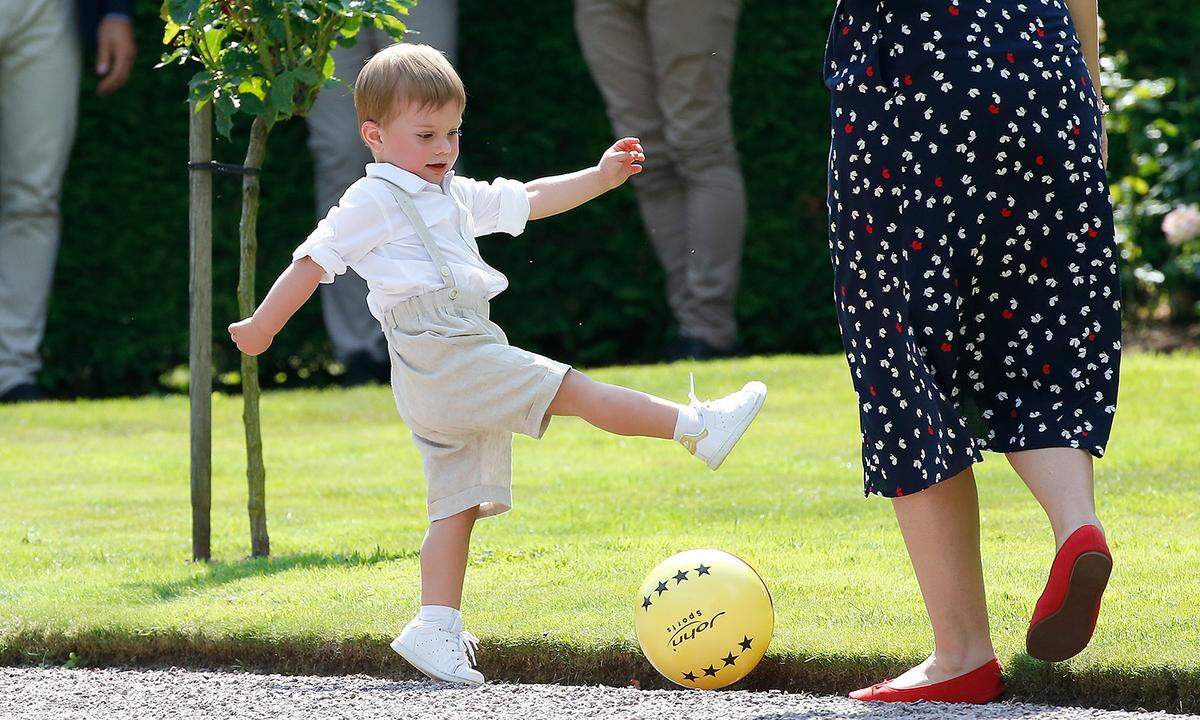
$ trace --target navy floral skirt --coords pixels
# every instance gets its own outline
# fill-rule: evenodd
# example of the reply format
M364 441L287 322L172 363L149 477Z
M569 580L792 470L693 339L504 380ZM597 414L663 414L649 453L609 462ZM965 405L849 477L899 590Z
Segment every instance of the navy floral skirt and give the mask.
M982 459L981 450L1007 452L1046 447L1075 447L1103 456L1116 407L1121 346L1119 259L1101 149L1101 117L1075 29L1063 0L840 0L830 26L823 75L832 97L828 184L829 240L835 279L834 295L844 348L859 402L865 491L891 497L911 494L958 473Z

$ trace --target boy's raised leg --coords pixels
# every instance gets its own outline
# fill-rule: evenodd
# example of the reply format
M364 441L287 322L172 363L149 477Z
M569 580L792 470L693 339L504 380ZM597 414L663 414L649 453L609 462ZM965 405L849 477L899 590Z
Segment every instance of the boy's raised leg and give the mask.
M766 385L757 381L747 383L741 390L714 401L701 402L695 397L694 385L690 394L691 403L685 406L633 390L596 381L573 369L567 372L556 396L548 409L549 414L580 417L598 428L620 435L674 439L714 470L718 468L759 412L766 397Z
M680 412L688 410L684 406L634 390L597 381L571 368L564 377L558 392L548 410L551 415L579 417L599 428L614 434L672 439Z

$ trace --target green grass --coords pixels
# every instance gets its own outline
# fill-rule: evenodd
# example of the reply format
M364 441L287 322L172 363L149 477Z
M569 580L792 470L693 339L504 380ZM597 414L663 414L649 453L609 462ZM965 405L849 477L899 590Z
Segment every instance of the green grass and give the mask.
M213 563L191 564L186 397L0 407L0 663L63 662L73 651L84 663L187 663L305 672L359 671L395 677L409 672L386 646L419 602L417 551L424 529L424 487L418 457L385 388L270 393L262 401L273 558L249 561L239 397L214 397ZM767 658L745 686L840 692L924 658L932 643L918 590L887 500L862 497L856 407L843 359L833 356L761 358L695 365L701 395L721 395L750 378L763 378L772 391L759 420L720 472L714 474L668 442L610 437L575 420L556 420L544 441L515 440L514 511L477 525L464 605L470 627L484 639L483 669L498 679L660 684L636 649L631 617L642 575L668 554L700 545L724 548L753 562L770 585L777 605L777 632ZM1200 455L1200 356L1129 354L1123 362L1120 405L1108 456L1096 463L1099 507L1117 562L1096 639L1080 657L1052 668L1023 655L1023 632L1053 554L1046 518L1002 457L991 453L977 469L981 493L983 550L993 633L1016 698L1103 705L1200 711ZM685 397L688 367L654 366L598 370L594 376L677 399Z

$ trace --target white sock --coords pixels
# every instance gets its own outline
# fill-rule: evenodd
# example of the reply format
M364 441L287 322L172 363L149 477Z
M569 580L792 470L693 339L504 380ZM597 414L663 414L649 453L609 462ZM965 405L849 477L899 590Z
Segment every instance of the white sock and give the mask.
M450 628L461 615L460 610L448 606L430 605L422 605L418 614L418 620L424 624L431 624L446 628Z
M677 419L673 435L674 440L679 441L683 435L693 435L699 432L703 427L703 420L698 410L690 406L686 406L680 405Z

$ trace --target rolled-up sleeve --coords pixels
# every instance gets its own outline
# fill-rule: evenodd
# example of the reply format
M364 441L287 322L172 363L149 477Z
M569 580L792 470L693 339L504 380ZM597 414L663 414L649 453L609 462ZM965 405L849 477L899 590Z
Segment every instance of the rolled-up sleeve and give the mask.
M393 234L392 221L381 201L375 195L358 184L350 188L336 206L332 208L303 243L292 254L293 261L306 257L312 258L325 272L321 279L321 283L333 283L334 279L363 258Z
M468 202L474 221L474 235L479 236L500 232L516 236L523 232L528 221L530 213L530 206L524 183L516 180L497 178L491 183L463 178L462 183L464 198Z

